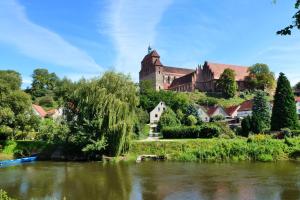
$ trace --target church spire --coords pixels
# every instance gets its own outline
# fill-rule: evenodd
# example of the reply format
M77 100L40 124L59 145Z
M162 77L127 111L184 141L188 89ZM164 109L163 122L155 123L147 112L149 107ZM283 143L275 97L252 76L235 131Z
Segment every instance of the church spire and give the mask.
M150 54L152 50L152 49L149 43L148 50L148 54Z

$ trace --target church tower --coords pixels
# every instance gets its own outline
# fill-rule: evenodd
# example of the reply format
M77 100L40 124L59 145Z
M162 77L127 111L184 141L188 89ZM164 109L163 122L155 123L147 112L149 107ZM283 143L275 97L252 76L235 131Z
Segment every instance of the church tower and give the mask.
M151 81L152 84L154 89L157 90L164 89L163 86L163 80L162 82L163 77L162 75L163 67L162 63L160 61L160 57L158 53L154 50L151 49L150 44L148 48L148 53L143 59L141 63L141 69L139 73L139 82L144 81L146 80Z

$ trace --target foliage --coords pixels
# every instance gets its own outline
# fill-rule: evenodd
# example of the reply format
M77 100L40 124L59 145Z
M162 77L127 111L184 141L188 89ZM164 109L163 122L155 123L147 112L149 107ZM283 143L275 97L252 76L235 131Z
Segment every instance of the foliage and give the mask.
M294 87L295 90L300 90L300 82L296 83L296 85Z
M261 90L270 92L273 91L276 82L275 79L274 73L270 71L268 65L260 63L257 63L249 68L249 76L247 77L247 81L250 87L250 89L255 90Z
M162 134L164 139L175 138L209 138L218 137L222 135L227 135L231 138L234 134L229 128L226 124L218 123L204 123L200 126L184 126L170 127L166 127L162 129Z
M98 141L105 140L107 144L105 148L105 152L110 155L115 156L119 155L128 149L131 136L133 131L133 127L135 116L135 110L138 103L138 98L136 92L136 88L130 77L114 72L106 72L101 78L92 80L91 81L81 80L77 85L77 87L70 98L70 102L66 103L66 119L69 126L71 135L68 140L78 143L84 144L91 149L91 145L95 144L94 147L95 153L100 153L99 150Z
M238 88L237 84L235 80L235 76L236 76L234 71L230 69L225 69L221 75L218 81L217 82L217 89L221 91L224 98L231 98L235 96Z
M294 97L292 89L289 81L283 73L280 73L280 75L277 82L277 86L274 98L274 102L271 120L271 130L275 131L279 131L283 128L298 129L299 127L298 117L296 111L296 106Z
M241 129L239 135L246 137L248 137L248 136L252 129L252 123L251 118L252 117L248 116L244 118L241 123Z
M52 119L48 118L50 119L45 119L41 122L38 130L39 132L36 139L39 140L46 141L50 143L60 143L66 141L68 137L69 133L69 129L67 125L62 121L61 122L57 122Z
M24 92L20 90L21 80L19 73L12 71L0 71L0 124L0 137L6 139L22 139L26 138L27 133L35 130L39 121L34 115L32 111L31 103L31 99L29 95Z
M292 24L288 26L281 30L277 31L277 34L282 35L291 35L291 30L296 27L298 29L300 29L300 0L296 0L295 7L296 10L297 8L297 12L293 15L293 18L294 20Z
M225 117L222 115L218 115L211 117L210 121L213 122L215 122L225 120Z
M3 200L14 200L14 199L8 196L7 192L1 189L0 190L0 199Z
M189 115L187 118L187 125L192 126L196 125L198 121L196 117L193 115Z
M33 98L45 96L51 92L53 91L56 86L58 79L57 75L54 73L49 73L47 69L46 69L38 68L40 69L35 69L32 76L33 79L32 84L30 91L31 94Z
M249 140L244 138L226 139L219 138L207 139L185 139L150 142L134 142L131 147L129 154L132 157L143 154L147 154L162 155L166 156L168 160L175 161L189 161L212 162L241 161L273 161L293 159L300 154L298 154L300 147L300 138L288 138L288 143L284 140L271 139L271 137L267 135L253 135Z
M159 129L164 129L162 128L167 127L172 126L170 127L178 126L180 125L180 121L178 120L176 115L172 109L168 107L167 108L163 113L161 116L159 121L158 124Z
M54 108L56 107L56 103L53 98L52 96L47 96L49 95L41 97L40 97L35 100L38 102L38 105L42 106L42 107L50 109L50 108Z
M261 91L257 91L253 101L252 118L252 131L255 133L259 133L269 130L270 126L271 114L270 110L271 106L269 103L267 98L265 92Z

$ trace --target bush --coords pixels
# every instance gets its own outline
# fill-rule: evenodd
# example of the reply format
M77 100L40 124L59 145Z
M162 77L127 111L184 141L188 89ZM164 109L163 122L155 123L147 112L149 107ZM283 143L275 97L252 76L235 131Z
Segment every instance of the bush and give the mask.
M193 126L197 124L198 120L197 119L194 115L189 115L187 118L187 123L189 126Z
M167 108L163 113L160 118L159 122L158 123L158 128L161 129L165 127L172 126L176 126L180 125L180 121L178 120L176 115L171 108Z
M248 136L251 130L252 121L250 116L248 116L244 118L241 123L241 130L239 134L240 135L245 137L249 137Z
M14 200L14 199L9 197L7 193L8 192L3 191L5 190L0 189L0 200Z
M226 124L222 123L205 123L200 126L187 126L167 127L163 128L162 131L163 138L167 139L173 139L178 138L176 139L185 138L210 138L222 136L223 137L232 138L235 136L233 132Z
M215 122L225 120L225 117L222 115L217 115L213 117L209 120L212 122Z
M43 107L50 108L52 108L56 106L56 102L54 101L53 97L49 96L46 96L38 98L38 100L37 100L39 105Z

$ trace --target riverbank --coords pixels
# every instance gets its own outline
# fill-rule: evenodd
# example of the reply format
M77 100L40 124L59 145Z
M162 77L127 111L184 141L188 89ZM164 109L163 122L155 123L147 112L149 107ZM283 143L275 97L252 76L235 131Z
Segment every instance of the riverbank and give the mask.
M137 141L133 143L127 157L128 160L134 160L138 155L147 154L152 154L160 156L165 156L168 160L175 161L213 162L243 161L261 161L266 162L270 161L293 160L300 156L300 138L289 138L281 140L272 139L268 136L262 135L257 135L249 138L221 139L217 138L213 139L195 139L181 140L183 139L173 140L147 141L141 142Z
M300 155L300 137L281 139L283 140L273 139L267 135L256 135L248 138L222 139L218 138L210 139L179 139L169 140L147 141L133 141L130 148L129 152L125 154L122 160L130 161L135 161L139 155L154 155L166 157L170 161L210 162L248 161L260 161L267 162L271 161L292 160L297 159ZM71 145L60 145L48 144L43 142L33 141L10 141L5 143L1 143L2 147L2 151L0 151L0 160L10 159L18 157L27 156L34 154L39 154L39 160L60 160L79 161L88 160L80 150ZM116 160L121 160L117 158Z

